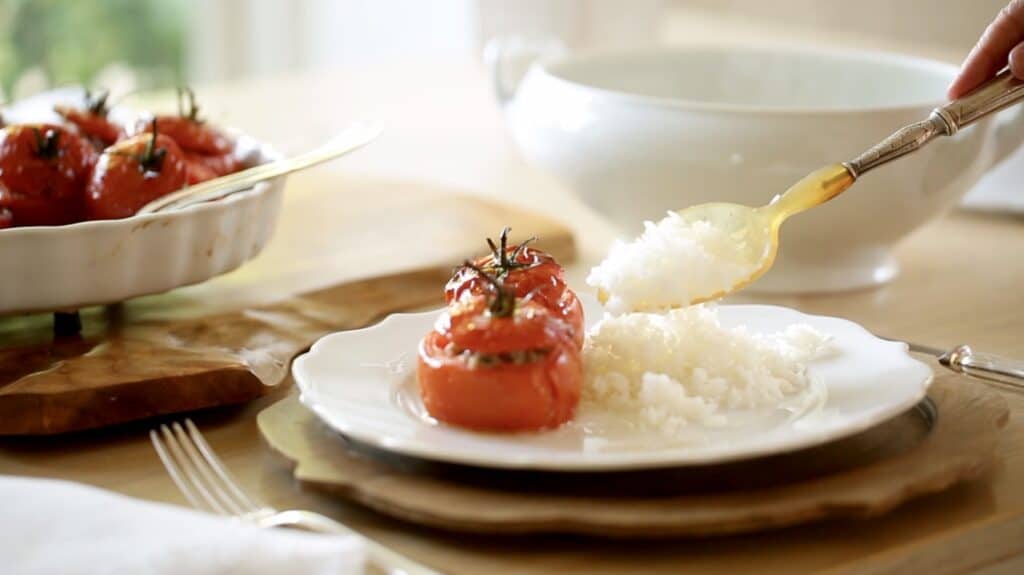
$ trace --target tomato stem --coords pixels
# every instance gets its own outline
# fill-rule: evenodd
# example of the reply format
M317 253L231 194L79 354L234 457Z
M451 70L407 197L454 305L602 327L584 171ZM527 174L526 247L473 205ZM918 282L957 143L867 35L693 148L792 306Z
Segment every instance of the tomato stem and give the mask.
M514 314L515 308L515 298L513 294L507 291L499 280L471 262L467 260L464 265L473 270L488 283L494 292L494 297L489 303L489 309L492 314L497 317L510 317Z
M85 89L85 94L84 98L86 110L91 114L102 117L107 117L109 110L107 103L109 95L109 90L102 90L94 95L89 89Z
M45 159L53 159L58 155L59 149L59 144L60 132L52 129L47 129L44 134L37 128L33 127L32 130L34 134L36 143L36 152L39 157Z
M196 123L203 123L203 120L199 118L199 108L192 88L187 87L179 87L177 91L178 108L180 116ZM183 104L184 96L187 96L189 106L187 114Z
M508 251L508 235L511 230L507 225L502 231L500 237L500 247L490 238L485 239L492 251L493 266L497 277L503 277L517 269L527 269L534 266L532 263L523 263L518 261L519 257L523 254L528 244L537 240L535 236L527 239L514 248L510 258Z
M157 142L158 130L156 118L151 119L151 137L147 143L143 153L137 158L140 170L144 173L147 172L157 172L161 171L167 152L166 148L157 148Z

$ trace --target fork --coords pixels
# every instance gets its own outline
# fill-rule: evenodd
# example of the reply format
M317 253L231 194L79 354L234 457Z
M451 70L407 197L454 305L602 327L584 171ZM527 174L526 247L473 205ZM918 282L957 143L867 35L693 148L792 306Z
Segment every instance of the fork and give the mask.
M319 513L303 510L279 510L257 501L245 493L190 419L186 419L183 425L177 422L150 431L150 439L160 459L174 483L194 508L237 519L261 527L290 527L318 533L337 534L359 534L344 525ZM380 573L391 575L440 575L440 573L413 561L369 539L365 540L370 566Z

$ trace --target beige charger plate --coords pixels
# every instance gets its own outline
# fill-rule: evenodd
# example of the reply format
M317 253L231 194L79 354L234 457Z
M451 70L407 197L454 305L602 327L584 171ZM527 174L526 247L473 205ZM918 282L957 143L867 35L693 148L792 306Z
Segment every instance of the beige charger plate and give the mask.
M479 533L575 533L615 537L707 536L759 531L831 518L862 518L880 515L913 498L940 491L962 481L979 478L993 461L999 431L1008 421L1008 410L1001 396L971 380L947 374L937 376L929 395L939 417L918 407L866 432L815 448L750 461L688 469L596 474L560 474L487 470L438 464L390 455L349 443L322 423L292 395L258 414L258 425L269 446L295 464L294 475L301 484L345 497L388 515L423 525Z

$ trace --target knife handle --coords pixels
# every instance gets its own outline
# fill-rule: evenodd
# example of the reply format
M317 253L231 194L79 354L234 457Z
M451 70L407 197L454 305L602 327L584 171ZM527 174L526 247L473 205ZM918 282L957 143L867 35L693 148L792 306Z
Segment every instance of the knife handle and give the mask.
M954 371L977 378L998 383L1018 391L1024 391L1024 362L1017 360L1009 359L990 354L974 352L968 345L961 345L941 356L938 362Z

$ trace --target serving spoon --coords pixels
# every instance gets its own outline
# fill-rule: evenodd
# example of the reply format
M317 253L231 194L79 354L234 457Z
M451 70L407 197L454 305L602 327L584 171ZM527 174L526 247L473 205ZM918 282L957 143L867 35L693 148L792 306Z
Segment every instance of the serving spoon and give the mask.
M185 188L154 200L143 206L135 215L142 215L181 209L197 204L217 200L248 189L257 183L292 173L343 156L360 148L373 141L383 130L377 124L360 122L350 126L327 143L311 151L294 157L256 166Z
M1013 77L1007 69L994 78L963 97L933 110L927 119L904 127L851 161L824 167L810 174L776 197L767 206L755 207L729 203L711 203L694 206L677 212L686 222L705 221L726 233L737 242L739 261L751 273L730 287L694 298L691 304L714 300L747 286L766 272L774 262L778 248L779 228L788 218L832 199L850 187L861 175L874 168L917 150L938 136L948 136L986 116L999 111L1024 99L1024 82Z

